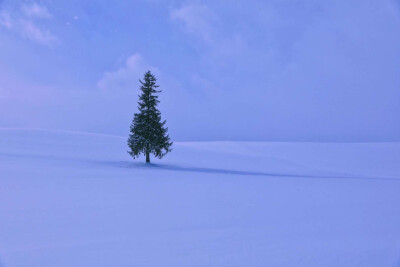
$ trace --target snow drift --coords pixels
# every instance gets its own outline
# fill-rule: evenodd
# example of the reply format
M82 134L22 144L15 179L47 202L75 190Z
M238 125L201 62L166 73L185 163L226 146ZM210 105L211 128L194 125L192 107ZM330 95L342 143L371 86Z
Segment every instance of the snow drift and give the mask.
M160 161L152 159L154 163L146 166L141 159L133 161L127 153L126 137L58 131L3 129L0 133L0 266L258 266L400 266L400 143L274 143L252 142L175 142L173 152Z

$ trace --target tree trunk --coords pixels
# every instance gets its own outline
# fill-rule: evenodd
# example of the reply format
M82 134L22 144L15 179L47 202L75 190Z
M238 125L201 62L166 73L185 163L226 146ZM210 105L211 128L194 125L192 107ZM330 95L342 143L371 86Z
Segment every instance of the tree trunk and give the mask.
M150 163L150 157L149 152L146 152L146 163Z

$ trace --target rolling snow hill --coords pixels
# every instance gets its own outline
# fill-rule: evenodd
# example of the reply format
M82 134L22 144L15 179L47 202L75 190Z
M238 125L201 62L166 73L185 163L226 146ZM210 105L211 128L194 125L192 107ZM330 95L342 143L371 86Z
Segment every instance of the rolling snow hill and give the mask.
M400 143L280 143L246 142L176 142L171 153L162 160L155 160L147 166L142 159L132 160L127 153L126 137L84 133L37 130L1 129L0 134L0 267L23 266L277 266L400 266Z

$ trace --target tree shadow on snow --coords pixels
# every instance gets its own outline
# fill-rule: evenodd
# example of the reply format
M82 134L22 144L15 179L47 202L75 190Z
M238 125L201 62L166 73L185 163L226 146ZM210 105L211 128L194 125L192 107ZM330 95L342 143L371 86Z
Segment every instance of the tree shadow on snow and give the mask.
M155 169L180 172L205 173L211 174L230 175L255 176L269 177L296 178L323 179L338 179L369 180L392 181L400 182L400 178L382 177L356 176L349 174L337 173L333 175L313 174L314 175L307 174L273 173L265 172L245 171L224 169L197 167L187 167L175 165L161 164L118 161L109 161L85 159L62 157L51 155L16 154L0 153L0 156L15 158L37 159L42 160L47 160L73 163L96 164L106 165L116 167L132 168Z
M344 179L367 180L379 180L396 181L400 182L400 179L387 177L359 177L351 175L344 174L340 175L321 175L299 174L272 173L266 172L245 171L224 169L211 168L197 167L186 167L174 165L147 163L145 163L120 162L120 167L133 168L139 168L157 170L163 170L181 172L204 173L212 174L229 175L257 176L268 177L298 178L321 179Z

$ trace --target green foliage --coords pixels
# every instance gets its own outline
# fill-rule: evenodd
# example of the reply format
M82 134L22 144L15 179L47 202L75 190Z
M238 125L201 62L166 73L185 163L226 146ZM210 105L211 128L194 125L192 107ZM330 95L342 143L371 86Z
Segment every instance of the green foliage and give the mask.
M166 154L171 151L172 143L167 133L168 129L165 125L166 121L161 121L161 114L157 107L159 102L157 94L162 92L156 89L159 87L156 83L156 78L150 71L146 71L143 81L140 80L142 93L139 97L139 113L135 113L133 121L130 128L130 133L128 141L128 145L130 149L128 152L134 159L142 154L147 156L145 161L149 162L148 154L154 154L154 156L161 159Z

